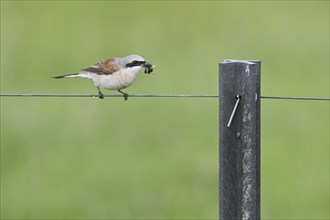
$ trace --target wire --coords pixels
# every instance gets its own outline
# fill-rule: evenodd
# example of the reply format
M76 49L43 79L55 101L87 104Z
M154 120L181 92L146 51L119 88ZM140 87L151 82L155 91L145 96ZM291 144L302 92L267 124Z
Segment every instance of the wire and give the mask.
M0 96L11 97L98 97L98 95L96 94L0 94ZM175 97L195 98L216 98L219 96L215 95L207 95L179 94L129 94L129 97L168 97L166 98ZM112 94L108 95L104 95L104 97L123 97L123 95L117 94Z
M330 101L330 98L313 97L295 97L279 96L261 96L262 99L281 99L298 100L303 100L320 101Z
M153 97L174 98L172 97L181 98L219 98L219 96L217 95L212 95L204 94L206 95L198 94L130 94L129 97ZM94 97L94 98L99 96L95 94L0 94L1 97ZM286 100L284 99L291 100L305 100L324 101L330 101L330 98L314 97L300 97L278 96L262 96L259 98L266 99L279 99ZM112 94L108 95L103 95L106 97L122 97L122 95L118 94Z

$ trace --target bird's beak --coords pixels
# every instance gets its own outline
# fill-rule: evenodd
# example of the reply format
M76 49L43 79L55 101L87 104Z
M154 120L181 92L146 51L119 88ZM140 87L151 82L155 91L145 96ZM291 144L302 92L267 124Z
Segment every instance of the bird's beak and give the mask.
M151 64L147 62L144 63L145 71L143 71L147 74L149 74L153 71L154 65Z

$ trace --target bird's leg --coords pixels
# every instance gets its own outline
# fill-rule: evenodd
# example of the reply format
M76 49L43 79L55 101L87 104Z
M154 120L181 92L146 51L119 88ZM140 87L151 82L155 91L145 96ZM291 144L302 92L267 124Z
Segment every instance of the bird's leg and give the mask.
M102 98L103 100L104 96L100 90L99 87L97 87L98 91L98 96L101 100Z
M121 93L122 93L125 101L128 99L129 94L126 93L121 91L122 90L116 90Z

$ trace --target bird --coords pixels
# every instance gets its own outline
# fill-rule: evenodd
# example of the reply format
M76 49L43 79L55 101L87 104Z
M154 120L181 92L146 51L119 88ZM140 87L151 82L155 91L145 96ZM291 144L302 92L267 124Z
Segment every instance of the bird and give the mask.
M103 100L104 96L100 89L116 90L123 95L125 102L128 98L129 95L121 90L128 87L134 83L139 72L144 68L144 72L149 75L153 70L155 66L148 62L142 57L138 55L130 55L123 58L117 57L109 58L95 64L77 73L63 75L57 76L52 77L56 79L65 78L78 78L89 79L93 81L98 90L98 97Z

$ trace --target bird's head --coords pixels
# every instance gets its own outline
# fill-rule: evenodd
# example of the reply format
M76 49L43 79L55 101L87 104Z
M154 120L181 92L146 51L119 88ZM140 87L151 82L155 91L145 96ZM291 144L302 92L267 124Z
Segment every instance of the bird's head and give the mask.
M141 68L145 68L145 73L150 74L155 66L145 61L141 56L137 55L129 55L129 56L122 58L120 58L119 63L123 68L139 68L139 71Z

